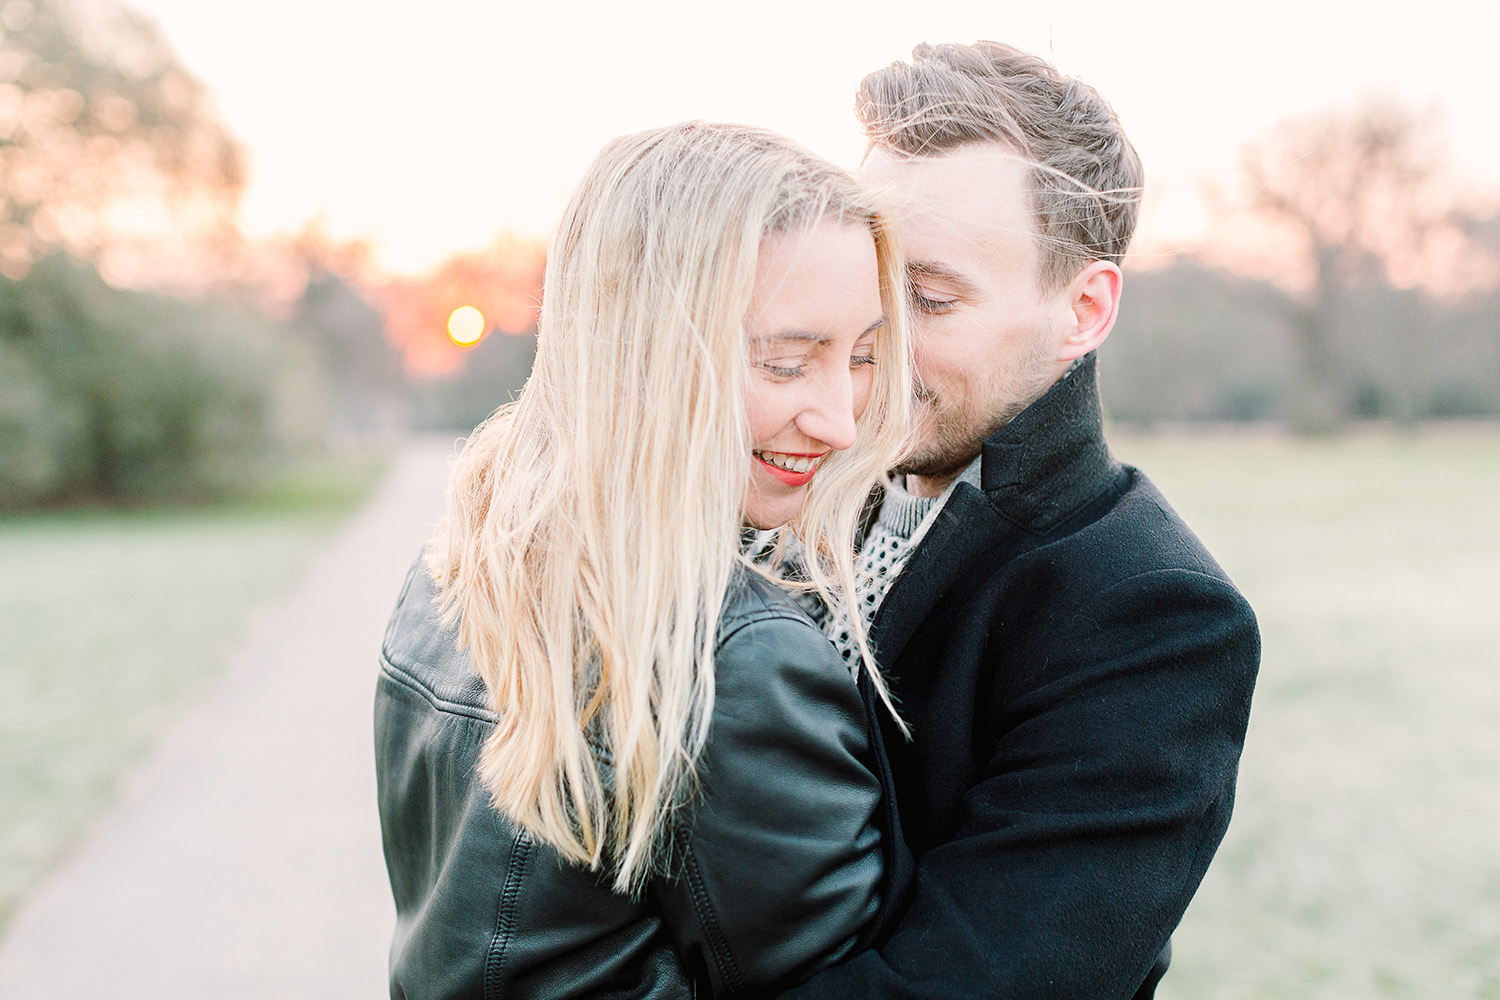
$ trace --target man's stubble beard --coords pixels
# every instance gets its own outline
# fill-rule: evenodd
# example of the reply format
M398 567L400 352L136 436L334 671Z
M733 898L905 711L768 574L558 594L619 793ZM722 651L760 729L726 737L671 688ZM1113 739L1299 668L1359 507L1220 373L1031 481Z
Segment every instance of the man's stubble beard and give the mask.
M893 469L896 474L935 477L954 476L979 455L984 441L998 433L1015 417L1046 392L1057 379L1055 358L1047 349L1050 345L1040 339L1016 367L999 372L983 393L988 405L967 399L954 409L943 409L945 401L918 385L914 405L919 413L919 439L912 452Z

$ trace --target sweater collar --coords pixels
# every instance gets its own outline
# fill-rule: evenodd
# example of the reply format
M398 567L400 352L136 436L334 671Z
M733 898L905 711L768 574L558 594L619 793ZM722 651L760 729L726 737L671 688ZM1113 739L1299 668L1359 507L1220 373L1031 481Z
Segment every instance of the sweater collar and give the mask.
M1120 468L1105 444L1095 353L1089 353L1043 395L982 445L981 489L1004 517L1033 531L1044 532L1110 487Z

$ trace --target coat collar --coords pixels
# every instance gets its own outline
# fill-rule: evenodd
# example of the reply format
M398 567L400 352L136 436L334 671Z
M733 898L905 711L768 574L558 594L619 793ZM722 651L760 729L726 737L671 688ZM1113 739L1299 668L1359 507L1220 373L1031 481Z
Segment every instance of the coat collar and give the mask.
M1072 372L983 444L981 474L982 490L1003 517L1031 531L1046 532L1109 487L1120 470L1105 444L1095 354L1086 355Z
M1095 357L1091 352L1072 371L982 446L981 489L959 482L885 598L871 627L881 663L889 667L944 593L977 561L995 564L1037 540L1112 486L1120 470L1104 442Z

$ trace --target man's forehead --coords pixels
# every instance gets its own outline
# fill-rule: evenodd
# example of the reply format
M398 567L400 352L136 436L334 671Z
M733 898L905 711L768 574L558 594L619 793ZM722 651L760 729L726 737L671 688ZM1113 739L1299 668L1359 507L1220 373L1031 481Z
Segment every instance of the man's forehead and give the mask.
M1006 145L988 142L968 144L933 155L913 155L885 146L877 146L870 150L860 167L861 178L875 186L893 185L903 189L914 189L929 195L975 193L977 189L997 185L1026 191L1032 162Z
M884 195L914 258L933 255L939 246L952 253L1011 256L1035 252L1035 224L1030 202L1030 163L1008 147L994 142L966 146L934 156L913 156L879 146L870 152L861 169L861 178Z

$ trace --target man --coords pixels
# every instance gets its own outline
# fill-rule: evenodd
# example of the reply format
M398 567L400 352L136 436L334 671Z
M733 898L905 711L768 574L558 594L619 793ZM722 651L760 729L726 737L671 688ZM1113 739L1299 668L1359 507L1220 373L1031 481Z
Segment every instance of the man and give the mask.
M865 79L856 104L871 144L863 174L892 192L907 253L917 342L919 443L880 505L859 557L870 636L914 737L908 742L888 725L886 738L905 836L917 863L911 889L877 947L815 977L790 996L848 998L985 997L1090 1000L1152 996L1169 957L1169 940L1226 829L1260 648L1253 612L1222 571L1143 473L1114 461L1103 441L1094 352L1112 328L1123 285L1119 265L1136 221L1142 176L1138 159L1109 107L1094 91L1042 61L1001 44L919 46L912 64L895 64ZM848 647L848 623L833 621L831 637Z

